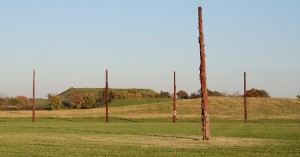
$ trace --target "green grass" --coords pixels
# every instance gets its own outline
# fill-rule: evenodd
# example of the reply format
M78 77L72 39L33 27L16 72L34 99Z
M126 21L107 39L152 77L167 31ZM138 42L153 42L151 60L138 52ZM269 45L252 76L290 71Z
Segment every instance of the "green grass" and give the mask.
M0 121L1 128L0 131L0 148L1 156L106 156L199 156L203 155L208 156L300 156L300 120L284 120L279 122L275 120L259 120L245 124L241 121L216 121L211 123L212 137L211 141L201 141L201 124L190 122L173 124L171 123L154 122L146 123L133 123L115 119L114 122L107 124L102 122L105 119L49 119L51 118L37 119L36 123L32 124L28 118L17 119L3 118Z
M168 102L172 102L172 99L168 98L142 98L138 99L121 99L113 100L109 105L109 107L119 107L124 106L139 105L152 104L157 103ZM100 107L104 107L106 106L102 106Z
M200 116L201 110L200 105L201 99L177 100L177 124L172 124L172 101L168 99L134 99L120 100L110 103L110 124L105 123L105 108L82 110L36 111L37 115L36 123L31 123L31 111L0 111L0 156L10 157L21 156L96 156L160 156L180 157L185 156L191 157L208 156L300 156L300 101L295 99L250 98L248 109L248 124L243 123L243 98L209 97L209 108L212 139L208 141L201 141L201 121Z

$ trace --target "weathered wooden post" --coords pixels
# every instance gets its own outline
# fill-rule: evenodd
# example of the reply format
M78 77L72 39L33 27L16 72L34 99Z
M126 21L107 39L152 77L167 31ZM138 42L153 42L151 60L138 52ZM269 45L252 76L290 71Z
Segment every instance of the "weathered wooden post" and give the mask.
M108 71L106 68L106 91L105 89L106 93L105 91L106 105L106 123L110 122L109 121L108 112Z
M246 82L246 72L244 72L244 118L246 124L247 122L247 97Z
M173 103L173 123L176 123L176 74L174 70L174 88Z
M35 70L33 70L33 91L32 106L32 121L34 124L35 120Z
M203 27L202 20L203 22L202 15L202 9L200 6L198 9L198 15L199 19L198 20L199 36L198 41L199 39L200 49L200 61L201 59L200 68L200 74L201 90L202 104L201 102L202 112L202 123L203 129L202 127L203 136L203 140L209 140L210 138L210 126L209 122L208 103L208 95L207 91L206 74L206 68L205 51L204 36Z

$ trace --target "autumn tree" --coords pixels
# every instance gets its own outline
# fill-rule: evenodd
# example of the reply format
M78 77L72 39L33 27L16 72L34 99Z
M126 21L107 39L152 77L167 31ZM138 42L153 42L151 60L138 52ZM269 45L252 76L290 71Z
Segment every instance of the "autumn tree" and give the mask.
M16 98L11 98L13 97L9 98L8 97L8 101L7 105L16 106L20 103L19 102Z
M71 107L71 108L75 108L78 109L82 108L82 106L84 103L84 99L81 93L80 92L76 92L72 95L70 103Z
M63 106L62 101L61 103L61 98L60 97L56 95L57 96L51 96L49 107L51 110L56 109L62 108Z
M295 96L299 99L300 99L300 95Z
M82 106L82 108L87 109L91 108L95 108L96 106L96 97L94 93L90 92L86 93L84 97L83 96L84 102Z
M17 96L16 99L19 105L24 106L30 106L31 105L31 101L29 100L30 99L25 96Z
M121 96L115 91L114 90L110 90L109 95L109 102L112 100L117 99Z
M106 94L105 90L101 90L99 93L99 96L97 102L99 105L102 105L106 103ZM112 97L113 97L117 96L115 94L115 92L113 92L109 91L108 96L108 102L111 102L112 101Z
M0 106L5 104L5 98L0 97Z
M189 97L189 99L201 98L200 97L202 96L200 94L193 92L192 92Z
M214 91L207 89L208 91L208 96L225 96L223 94L217 91Z
M171 98L171 94L168 92L160 91L160 93L156 95L156 97L165 98Z
M268 94L265 90L261 90L253 88L251 90L247 90L246 95L248 97L270 97L269 92Z
M97 93L96 97L97 101L97 105L103 104L103 90L99 90Z
M30 109L31 107L32 101L31 103L30 99L25 96L18 96L15 98L16 104L16 108L19 109L23 109L27 110L25 109Z
M179 90L177 93L177 95L179 98L186 99L188 98L188 93L187 92L183 90Z
M207 89L208 96L226 96L226 94L221 93L217 91L213 91L209 89ZM190 93L192 94L188 97L191 99L196 98L200 98L201 96L201 90L200 89L196 92Z
M6 104L5 98L0 97L0 108L2 111L2 107Z

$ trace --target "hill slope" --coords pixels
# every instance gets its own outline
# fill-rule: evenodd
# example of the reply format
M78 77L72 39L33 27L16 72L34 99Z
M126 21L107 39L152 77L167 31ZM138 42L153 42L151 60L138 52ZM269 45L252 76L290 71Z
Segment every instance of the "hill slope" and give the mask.
M154 99L127 99L120 102L117 101L110 103L109 113L111 118L117 118L137 120L137 121L142 120L160 119L164 121L169 121L172 116L172 101L169 99L158 101ZM248 98L248 120L263 119L300 119L300 101L295 99L275 98ZM209 112L211 120L243 120L243 98L213 97L209 97ZM99 118L105 116L105 108L98 108L92 109L77 110L73 109L69 110L43 111L37 111L36 113L38 118L41 117L66 118ZM200 122L201 116L201 99L191 99L187 100L177 100L177 117L179 121L191 120ZM31 117L31 111L0 111L0 117Z

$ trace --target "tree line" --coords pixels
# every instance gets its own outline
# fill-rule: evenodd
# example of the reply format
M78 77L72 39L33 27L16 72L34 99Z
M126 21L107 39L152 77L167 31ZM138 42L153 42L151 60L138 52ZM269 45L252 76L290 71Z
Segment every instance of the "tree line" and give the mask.
M15 97L0 97L0 109L3 110L27 110L31 109L32 104L32 100L30 99L25 96L19 96Z
M270 98L270 94L264 90L262 90L253 88L249 90L247 90L246 95L246 97L263 97ZM245 96L239 93L241 92L238 91L234 92L235 93L229 94L229 93L225 91L223 92L213 91L208 89L208 96L212 96L227 97L241 97ZM200 98L201 96L201 90L199 90L196 92L194 92L189 95L185 91L181 90L177 93L178 98L189 99Z
M43 105L36 105L36 109L46 109L53 110L65 108L82 109L86 109L95 108L105 104L105 91L101 90L97 94L90 92L73 92L70 98L66 98L68 99L60 97L62 96L47 94L48 100L44 100ZM110 102L117 99L140 98L170 98L173 96L169 92L163 91L158 92L160 93L152 94L147 94L149 95L142 94L136 89L130 89L126 95L124 93L115 91L116 90L110 90L108 96ZM10 97L0 97L0 110L30 110L32 105L32 100L24 96L18 96L14 98ZM192 99L201 97L201 91L194 92L189 95L185 90L179 90L176 94L178 98L183 99ZM270 97L269 93L264 90L261 90L253 88L247 91L247 97ZM240 97L244 96L237 92L231 94L228 94L228 92L223 92L213 91L208 89L208 96L233 97ZM42 100L37 100L37 103L41 102ZM300 95L297 95L297 98L300 99Z

